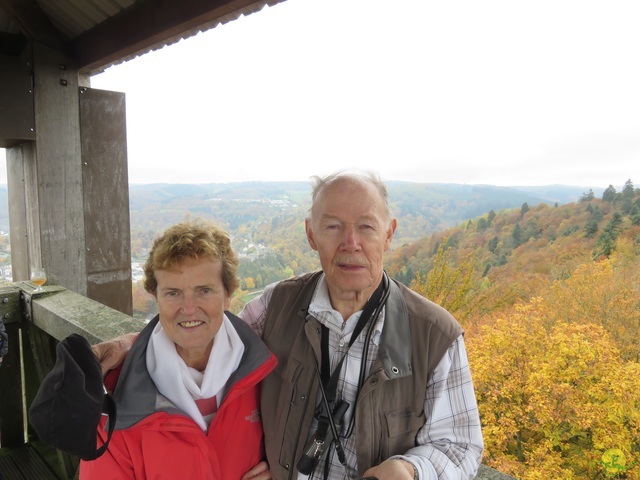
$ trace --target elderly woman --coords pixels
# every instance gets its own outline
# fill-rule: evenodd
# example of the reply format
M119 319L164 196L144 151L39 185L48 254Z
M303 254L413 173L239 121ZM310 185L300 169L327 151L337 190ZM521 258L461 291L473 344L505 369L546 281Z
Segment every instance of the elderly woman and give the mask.
M212 479L271 478L264 460L263 432L259 408L259 383L275 366L276 360L256 335L238 318L226 311L232 294L238 286L236 274L239 259L231 247L229 236L214 224L202 221L181 223L170 228L154 242L145 266L145 289L155 297L159 313L142 331L136 339L121 369L113 371L117 378L113 395L117 408L117 421L107 451L96 460L80 462L80 479ZM98 430L99 444L106 439L104 420ZM116 380L109 375L105 381L108 387Z

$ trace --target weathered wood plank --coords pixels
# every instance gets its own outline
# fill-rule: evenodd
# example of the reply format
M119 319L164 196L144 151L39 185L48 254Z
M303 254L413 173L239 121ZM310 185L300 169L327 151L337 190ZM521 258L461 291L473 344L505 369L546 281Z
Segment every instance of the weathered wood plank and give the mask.
M58 477L51 468L42 458L34 448L28 445L22 447L8 452L4 455L0 456L0 479L5 480L58 480Z
M125 93L85 88L80 88L80 120L83 168L84 212L86 244L87 296L104 304L130 315L132 311L131 264L129 201L125 115Z
M20 289L12 286L4 286L0 288L0 316L5 324L18 322L22 320L21 313L20 297L21 293Z
M36 162L30 159L35 158L35 144L31 141L24 144L7 149L6 154L8 196L12 269L13 280L26 280L29 276L29 264L28 249L29 227L27 223L27 211L25 177L25 164Z
M127 333L140 331L144 326L144 322L76 293L61 287L50 287L45 287L45 293L31 298L29 304L31 321L35 325L56 339L61 340L72 333L77 333L85 337L92 344Z
M476 476L476 480L515 480L515 477L510 476L491 468L484 465L481 465Z
M78 88L87 82L80 76L71 59L56 51L36 43L33 48L36 137L36 153L35 164L25 164L25 182L33 182L27 189L27 215L31 212L37 216L36 222L39 228L28 231L31 235L39 235L40 245L29 245L30 262L41 262L47 271L50 282L61 285L86 296L86 274L85 235ZM36 240L28 238L29 243Z

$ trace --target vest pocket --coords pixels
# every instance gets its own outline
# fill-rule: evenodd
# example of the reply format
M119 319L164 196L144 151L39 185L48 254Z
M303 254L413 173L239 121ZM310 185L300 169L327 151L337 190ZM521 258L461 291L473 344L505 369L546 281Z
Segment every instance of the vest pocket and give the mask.
M386 424L387 434L382 436L383 458L393 455L403 454L409 449L415 446L415 439L418 431L424 426L425 418L423 412L415 413L410 407L384 412L384 420Z

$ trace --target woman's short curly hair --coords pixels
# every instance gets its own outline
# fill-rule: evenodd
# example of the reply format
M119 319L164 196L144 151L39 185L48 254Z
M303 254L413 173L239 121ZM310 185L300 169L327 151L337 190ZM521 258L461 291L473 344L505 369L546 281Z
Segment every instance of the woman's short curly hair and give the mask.
M230 298L240 284L237 275L239 260L236 252L232 249L230 236L226 231L214 223L206 220L195 220L182 222L171 227L155 240L144 267L145 278L144 287L147 292L155 295L157 288L156 270L176 270L184 260L205 258L216 261L221 261L222 267L222 279L226 292Z

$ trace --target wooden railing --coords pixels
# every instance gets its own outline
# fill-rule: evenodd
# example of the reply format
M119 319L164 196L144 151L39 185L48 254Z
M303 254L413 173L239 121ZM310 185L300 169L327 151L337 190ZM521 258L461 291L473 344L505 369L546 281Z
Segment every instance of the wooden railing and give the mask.
M55 348L58 342L72 333L82 334L92 344L127 333L140 331L144 325L141 321L59 286L46 286L43 293L34 293L34 286L29 282L18 282L0 288L0 315L4 322L9 336L9 352L0 367L0 480L71 480L77 477L78 460L39 442L34 432L29 428L27 416L28 407L36 394L39 384L55 363ZM514 478L482 465L477 480L505 480Z
M9 351L0 367L0 476L1 480L76 479L78 460L39 442L35 434L28 424L27 411L43 378L55 364L55 348L58 341L73 333L82 334L91 344L126 333L138 331L145 325L141 321L64 288L56 286L45 286L43 292L34 294L34 286L29 282L18 282L0 288L0 315L6 327L9 339Z

